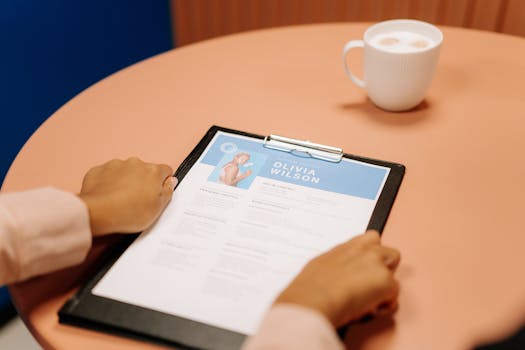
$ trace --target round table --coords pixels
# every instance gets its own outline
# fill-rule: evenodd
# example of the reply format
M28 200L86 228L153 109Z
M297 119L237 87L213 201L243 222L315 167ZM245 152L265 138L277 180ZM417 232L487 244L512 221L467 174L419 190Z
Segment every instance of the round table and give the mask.
M113 158L124 158L134 155L151 162L165 162L177 167L212 124L263 134L273 133L341 147L349 153L406 164L406 175L384 231L383 242L401 249L403 260L396 275L401 283L400 307L393 319L377 320L353 327L346 342L358 349L467 349L477 342L512 331L525 317L525 281L523 277L525 236L521 221L525 206L525 164L522 153L525 148L525 39L487 32L443 27L444 42L434 81L424 102L412 112L392 113L375 108L366 97L366 92L355 87L345 76L341 59L342 46L347 40L361 37L368 23L307 25L249 32L206 41L173 50L136 64L101 81L74 98L49 118L27 142L12 165L3 186L5 192L49 185L78 192L84 173L92 166ZM93 261L108 242L97 242L89 260L83 265L11 286L10 290L22 317L38 341L46 348L154 349L159 346L57 323L57 311L82 283L93 269ZM361 71L360 54L353 54L350 62L355 70Z

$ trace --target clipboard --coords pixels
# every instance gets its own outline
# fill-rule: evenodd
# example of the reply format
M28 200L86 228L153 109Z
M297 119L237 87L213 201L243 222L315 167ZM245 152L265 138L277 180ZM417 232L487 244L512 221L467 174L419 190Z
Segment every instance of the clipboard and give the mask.
M245 334L217 327L170 314L92 294L92 290L137 236L125 236L121 242L111 250L103 260L101 268L72 298L65 303L58 313L60 323L82 327L180 348L216 349L221 350L240 348L246 338ZM264 147L279 152L286 152L302 158L314 158L319 161L337 163L347 159L388 168L389 172L372 213L367 229L373 229L382 232L403 178L406 169L403 165L344 153L340 148L273 135L264 137L259 135L213 125L175 172L174 176L178 178L180 183L199 159L218 132L239 135L263 141Z

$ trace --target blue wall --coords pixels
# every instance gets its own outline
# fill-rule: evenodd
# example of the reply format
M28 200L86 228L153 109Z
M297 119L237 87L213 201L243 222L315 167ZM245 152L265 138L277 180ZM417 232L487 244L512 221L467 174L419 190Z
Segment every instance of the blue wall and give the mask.
M4 180L5 173L18 151L38 126L58 108L81 91L108 75L135 62L172 48L169 0L98 0L82 1L60 0L0 0L0 183Z

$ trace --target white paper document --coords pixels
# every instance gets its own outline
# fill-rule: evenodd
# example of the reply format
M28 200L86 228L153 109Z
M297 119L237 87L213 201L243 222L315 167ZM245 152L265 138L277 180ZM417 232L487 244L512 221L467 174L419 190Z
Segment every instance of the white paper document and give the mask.
M365 231L390 169L383 167L347 159L334 163L295 155L265 148L262 140L219 131L176 189L172 200L155 225L136 239L92 290L95 295L182 317L221 328L245 334L254 334L263 315L276 297L311 258L352 237Z

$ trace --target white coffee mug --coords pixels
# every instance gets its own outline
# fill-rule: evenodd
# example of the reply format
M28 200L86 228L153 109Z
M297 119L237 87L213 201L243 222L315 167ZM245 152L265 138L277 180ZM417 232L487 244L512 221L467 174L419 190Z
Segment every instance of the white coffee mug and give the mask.
M345 72L354 84L367 90L369 98L379 107L391 111L401 111L410 109L421 103L432 80L438 59L443 36L441 31L433 25L422 21L401 19L385 21L373 25L366 30L363 40L351 40L344 45L343 52L343 59ZM357 78L349 69L346 56L352 48L364 48L364 80Z

